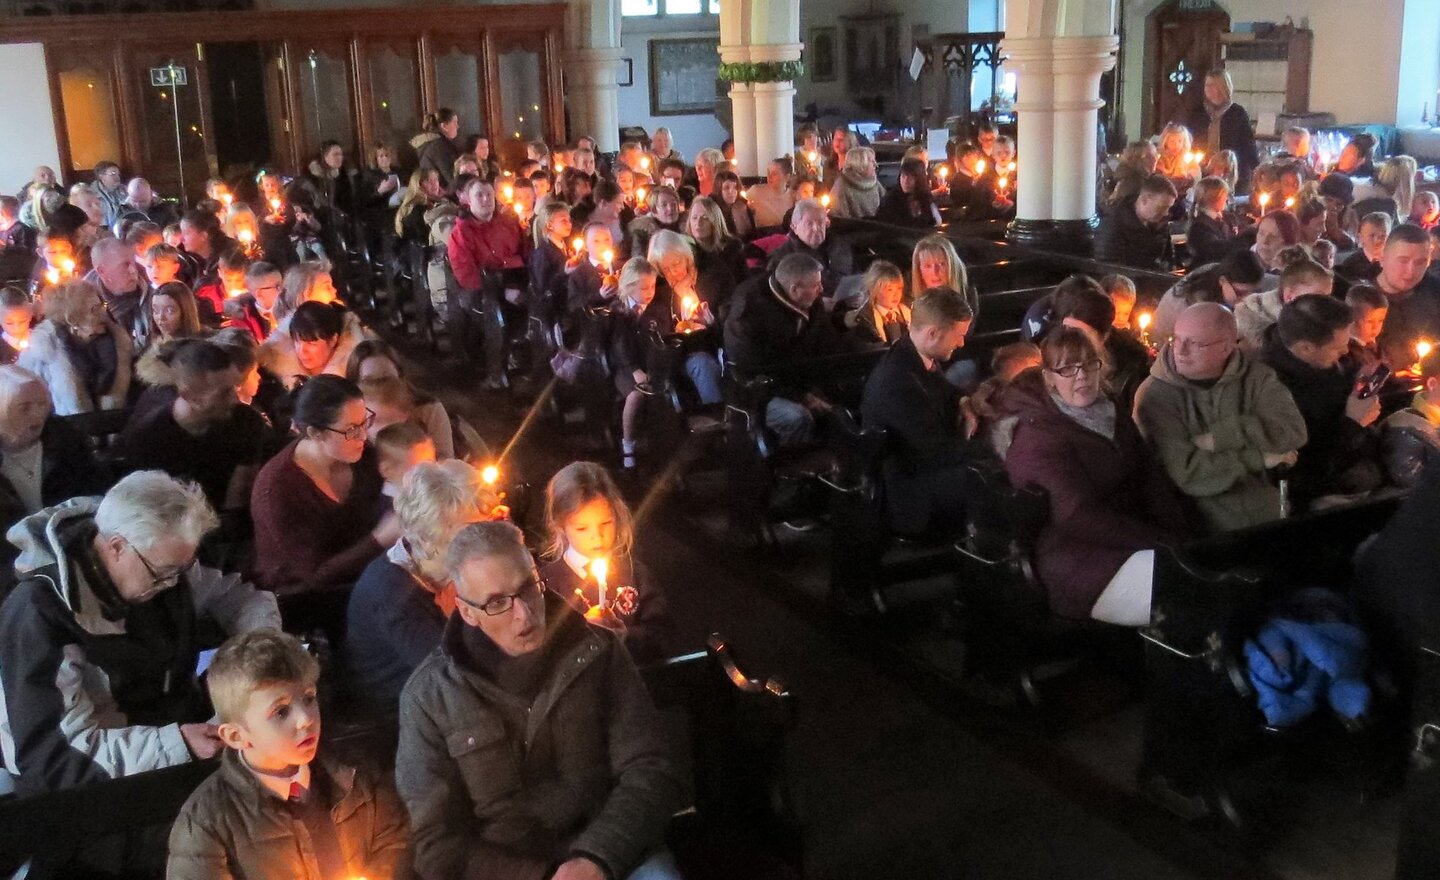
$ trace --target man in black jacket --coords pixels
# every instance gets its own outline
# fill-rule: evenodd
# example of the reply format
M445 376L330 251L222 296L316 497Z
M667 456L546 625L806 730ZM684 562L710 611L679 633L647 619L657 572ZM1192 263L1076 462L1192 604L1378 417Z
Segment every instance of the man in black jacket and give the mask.
M1121 203L1101 220L1096 236L1095 255L1098 260L1147 269L1170 269L1175 262L1167 222L1169 213L1177 197L1174 187L1163 175L1153 174L1143 181L1136 196Z
M818 200L807 199L796 202L791 215L791 230L786 241L770 253L766 271L773 273L783 259L793 254L802 254L811 257L821 265L823 296L833 300L842 279L854 273L854 258L849 243L838 236L829 235L830 217Z
M1376 440L1369 428L1381 414L1378 395L1361 398L1356 388L1356 376L1339 364L1349 348L1350 308L1332 296L1311 294L1298 297L1284 306L1277 323L1266 330L1261 356L1290 392L1304 419L1308 439L1301 449L1291 478L1294 498L1304 504L1322 496L1356 494L1378 488L1382 481Z
M945 380L940 368L964 342L973 315L964 295L948 288L930 288L914 302L908 334L893 345L868 377L863 392L861 410L864 426L886 429L889 440L881 470L892 529L905 533L959 527L963 512L963 464L967 447L958 389Z
M814 414L830 408L821 396L784 373L799 361L831 353L837 341L822 302L822 267L814 257L796 252L780 260L773 273L757 276L738 290L724 328L725 352L742 380L766 374L774 381L774 395L766 406L765 425L778 436L782 446L806 443L814 434Z

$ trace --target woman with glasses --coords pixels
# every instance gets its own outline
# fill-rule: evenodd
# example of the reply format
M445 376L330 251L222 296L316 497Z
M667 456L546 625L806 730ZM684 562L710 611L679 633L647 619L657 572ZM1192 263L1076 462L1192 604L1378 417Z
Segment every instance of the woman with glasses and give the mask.
M1008 417L996 426L995 443L1013 485L1043 489L1049 497L1050 519L1037 539L1032 557L1055 614L1137 627L1149 622L1154 547L1173 541L1185 528L1176 494L1131 421L1129 412L1117 406L1104 390L1108 365L1103 343L1091 329L1061 324L1050 331L1041 343L1042 367L1024 372L1007 387L999 404Z
M394 514L379 517L382 482L373 449L367 446L367 431L374 417L366 408L360 388L353 382L340 376L320 375L307 381L296 396L293 424L298 436L264 466L256 480L250 501L255 528L256 584L283 595L330 590L354 583L365 567L400 537L400 525Z

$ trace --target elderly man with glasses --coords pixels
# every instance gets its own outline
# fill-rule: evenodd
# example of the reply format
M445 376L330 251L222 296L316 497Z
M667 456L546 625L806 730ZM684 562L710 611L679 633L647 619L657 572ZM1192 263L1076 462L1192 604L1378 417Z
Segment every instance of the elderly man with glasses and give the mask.
M451 542L447 557L458 606L447 622L439 646L417 669L402 692L396 782L410 814L415 865L418 875L466 880L501 877L517 880L668 880L679 876L661 845L669 818L683 803L683 793L654 707L626 651L612 632L589 624L559 597L547 592L519 530L505 522L483 522L465 526Z
M1217 303L1198 303L1187 308L1176 321L1173 337L1162 349L1135 399L1135 422L1175 485L1194 501L1208 531L1229 531L1280 517L1280 493L1265 471L1280 466L1293 466L1307 439L1305 422L1293 398L1272 369L1239 349L1237 324L1232 311Z
M210 618L226 635L281 626L274 597L195 561L200 540L219 523L200 488L157 471L139 471L118 482L103 498L77 498L28 517L12 528L7 538L19 548L19 582L0 607L0 750L20 793L37 793L92 783L212 757L221 747L196 683L197 619Z

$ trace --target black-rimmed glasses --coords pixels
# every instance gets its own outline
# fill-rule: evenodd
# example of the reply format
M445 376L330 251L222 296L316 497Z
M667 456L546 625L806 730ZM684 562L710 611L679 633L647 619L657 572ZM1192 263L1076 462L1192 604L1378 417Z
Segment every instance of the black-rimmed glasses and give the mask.
M544 594L548 588L547 581L537 574L532 574L515 593L494 596L483 603L475 603L463 597L456 590L456 600L489 616L499 616L511 610L517 599L531 599Z
M365 420L361 424L342 429L337 429L326 426L323 430L340 435L351 442L367 439L369 429L373 427L376 417L375 411L367 409Z
M196 560L192 559L184 564L172 573L162 575L134 544L128 544L147 571L152 580L153 586L163 588L173 587L177 584L185 572L194 565Z
M1102 369L1103 363L1096 358L1082 363L1062 365L1050 371L1066 379L1074 378L1083 371L1086 375L1098 372Z

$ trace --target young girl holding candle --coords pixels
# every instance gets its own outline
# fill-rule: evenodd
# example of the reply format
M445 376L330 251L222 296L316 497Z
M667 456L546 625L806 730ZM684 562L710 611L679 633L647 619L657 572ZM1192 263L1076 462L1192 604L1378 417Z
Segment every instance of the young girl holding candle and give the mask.
M545 516L549 538L540 572L548 590L562 597L591 622L619 632L635 662L643 665L659 661L669 656L670 630L664 594L648 578L633 556L634 534L630 511L613 480L601 465L591 462L574 462L557 472L546 487ZM597 561L604 568L597 572Z

